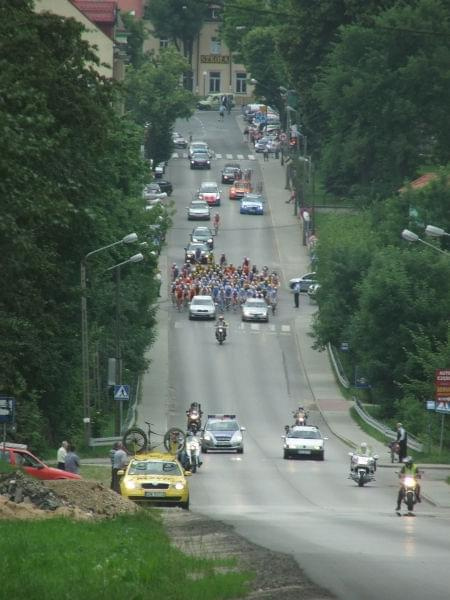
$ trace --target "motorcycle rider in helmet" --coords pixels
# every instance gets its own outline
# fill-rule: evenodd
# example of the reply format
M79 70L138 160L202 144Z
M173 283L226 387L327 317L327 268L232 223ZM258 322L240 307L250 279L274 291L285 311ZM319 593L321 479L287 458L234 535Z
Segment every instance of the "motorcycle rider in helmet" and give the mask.
M418 468L416 464L415 465L411 456L407 456L403 461L403 465L399 475L399 478L403 481L403 477L409 476L414 478L416 482L416 490L415 488L416 498L417 502L421 503L420 490L421 492L420 486L418 480L420 477L420 473ZM403 498L404 492L403 484L400 487L398 494L396 511L399 511L401 507L401 502Z
M373 456L372 448L365 442L361 442L358 448L355 450L354 455L355 457L360 456L367 457L372 459L372 464L373 472L375 472L377 464L376 460ZM350 470L356 468L357 463L352 456L350 462Z
M227 333L228 323L224 320L224 316L223 315L219 315L218 320L217 320L215 325L216 333L217 335L217 330L219 327L223 327L224 328L225 336L226 339Z

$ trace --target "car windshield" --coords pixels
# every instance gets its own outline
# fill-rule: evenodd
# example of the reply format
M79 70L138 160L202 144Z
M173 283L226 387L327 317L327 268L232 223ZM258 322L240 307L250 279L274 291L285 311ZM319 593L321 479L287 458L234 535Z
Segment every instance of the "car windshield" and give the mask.
M290 431L288 435L289 438L314 439L321 439L321 436L319 431L315 430L297 430L293 429L295 430Z
M192 304L199 305L210 305L212 304L212 300L208 299L193 299Z
M224 421L212 421L207 424L206 429L212 431L238 431L239 429L238 424L234 421Z
M180 467L176 462L154 461L143 461L133 460L130 464L128 472L128 475L168 475L181 476L182 474Z
M253 307L260 308L266 308L267 306L266 302L262 300L250 300L246 302L246 305L249 307L255 308Z
M203 193L216 193L217 191L217 186L214 184L210 184L208 185L202 185L200 189L200 192Z
M191 203L191 207L198 208L208 208L208 206L206 202L200 201L198 202L193 202Z

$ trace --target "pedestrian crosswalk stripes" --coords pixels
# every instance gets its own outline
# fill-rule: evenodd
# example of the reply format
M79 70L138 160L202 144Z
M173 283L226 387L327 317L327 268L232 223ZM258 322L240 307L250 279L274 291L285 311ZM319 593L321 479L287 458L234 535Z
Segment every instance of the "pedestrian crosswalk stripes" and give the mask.
M235 154L237 155L227 153L225 154L219 153L215 153L213 157L212 156L213 160L234 160L232 159L241 160L256 160L255 155L251 154L246 155L242 154ZM172 159L187 159L188 157L187 152L174 152L171 156Z
M271 323L260 323L238 322L238 323L229 323L230 332L235 331L239 333L264 334L271 335L275 335L279 334L284 335L291 335L292 333L291 325L285 324L283 325ZM215 325L214 321L200 321L190 322L186 315L186 319L176 319L174 322L174 329L182 329L190 327L201 327L205 329L214 329Z

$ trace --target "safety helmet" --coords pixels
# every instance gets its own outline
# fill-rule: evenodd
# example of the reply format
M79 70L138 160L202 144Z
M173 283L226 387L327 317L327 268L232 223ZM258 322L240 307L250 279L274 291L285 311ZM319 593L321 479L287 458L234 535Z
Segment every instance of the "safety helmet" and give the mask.
M367 448L367 444L366 442L362 442L360 445L361 450L362 449L366 449Z
M218 319L219 317L219 320L224 320L224 316L223 315L219 315Z
M413 460L411 456L408 456L404 458L403 461L405 464L410 465L413 463Z

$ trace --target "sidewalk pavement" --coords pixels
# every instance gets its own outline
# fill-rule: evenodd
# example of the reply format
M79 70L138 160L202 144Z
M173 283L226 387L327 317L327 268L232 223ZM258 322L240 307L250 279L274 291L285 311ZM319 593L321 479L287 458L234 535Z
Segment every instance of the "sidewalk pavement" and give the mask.
M378 466L385 468L399 468L399 464L392 464L388 447L365 433L350 416L350 409L353 403L342 396L327 352L320 352L312 348L312 340L310 336L312 322L311 310L301 310L305 305L306 294L301 294L300 309L293 315L297 346L302 370L311 390L312 401L320 412L332 433L349 446L349 451L363 441L372 446L374 453L380 456ZM264 182L265 195L268 203L273 224L280 270L285 284L291 278L310 271L311 267L306 247L303 244L302 222L294 213L294 205L286 202L291 194L285 187L286 172L280 161L272 157L267 161L262 160L261 155L257 155ZM450 508L450 486L444 481L450 474L450 465L420 465L425 471L424 481L422 485L423 496L436 506ZM236 117L243 131L244 125L241 117Z

